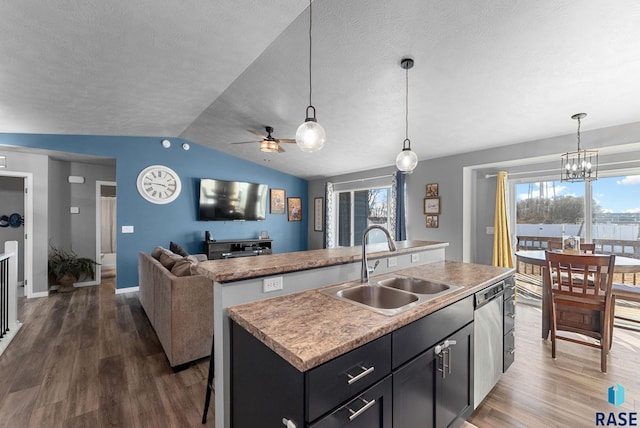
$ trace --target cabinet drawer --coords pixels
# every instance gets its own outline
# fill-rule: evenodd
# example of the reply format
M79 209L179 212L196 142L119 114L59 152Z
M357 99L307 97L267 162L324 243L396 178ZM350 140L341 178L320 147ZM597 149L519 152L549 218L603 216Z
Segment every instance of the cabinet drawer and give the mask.
M392 424L392 378L389 374L385 379L366 390L349 402L335 411L312 424L308 426L312 428L391 428Z
M504 321L503 332L505 333L513 329L515 325L515 315L516 313L515 300L513 298L504 301Z
M426 350L445 338L453 332L473 321L474 315L474 297L473 295L433 313L393 332L392 337L392 368L396 368L415 356Z
M307 372L305 386L307 397L307 421L312 421L329 411L350 398L355 396L390 373L391 369L390 353L391 341L391 335L386 335L332 360Z
M504 352L503 357L503 373L507 371L507 370L514 361L515 357L515 329L513 329L504 335L504 344L503 348Z

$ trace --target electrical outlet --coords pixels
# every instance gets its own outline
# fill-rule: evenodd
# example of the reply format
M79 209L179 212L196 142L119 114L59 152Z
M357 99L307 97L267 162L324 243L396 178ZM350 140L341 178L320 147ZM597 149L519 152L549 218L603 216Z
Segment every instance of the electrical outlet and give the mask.
M413 253L415 254L411 254L411 262L414 263L419 262L420 256L419 258L419 253Z
M280 277L276 277L264 278L263 281L263 292L266 293L284 289L283 288L283 278L281 275Z
M392 257L388 259L388 267L396 267L397 265L397 259L396 257Z

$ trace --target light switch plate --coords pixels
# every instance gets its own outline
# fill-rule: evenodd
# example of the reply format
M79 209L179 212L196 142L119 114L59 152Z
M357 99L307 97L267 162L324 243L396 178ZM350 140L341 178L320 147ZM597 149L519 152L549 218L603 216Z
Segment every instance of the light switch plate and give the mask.
M79 207L70 207L70 213L73 214L79 214Z
M122 232L123 234L134 233L134 226L130 225L131 226L122 226Z
M490 226L487 226L486 229L486 234L491 235L495 233L495 231L494 227Z
M388 267L396 267L397 265L397 257L390 257L388 260Z

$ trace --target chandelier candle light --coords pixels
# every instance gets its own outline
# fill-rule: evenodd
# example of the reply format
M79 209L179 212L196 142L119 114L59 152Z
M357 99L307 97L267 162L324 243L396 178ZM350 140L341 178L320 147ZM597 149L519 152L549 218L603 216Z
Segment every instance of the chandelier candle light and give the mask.
M316 111L311 101L312 89L312 65L311 61L312 57L312 38L311 34L312 26L312 1L309 1L309 105L306 110L306 119L297 129L295 140L301 151L308 152L315 152L321 150L325 144L326 134L324 128L316 121ZM312 109L312 115L308 114Z
M409 174L413 172L418 162L418 157L411 149L411 143L408 137L408 70L414 66L414 60L410 58L403 58L401 62L401 66L406 72L406 86L405 109L406 114L405 117L405 139L403 143L403 148L396 158L396 165L399 171L405 174Z
M562 155L561 174L561 181L575 182L592 181L597 180L598 166L598 150L581 150L580 145L580 132L581 120L588 115L585 113L578 113L571 116L571 118L578 121L577 138L577 151L572 152L568 152Z

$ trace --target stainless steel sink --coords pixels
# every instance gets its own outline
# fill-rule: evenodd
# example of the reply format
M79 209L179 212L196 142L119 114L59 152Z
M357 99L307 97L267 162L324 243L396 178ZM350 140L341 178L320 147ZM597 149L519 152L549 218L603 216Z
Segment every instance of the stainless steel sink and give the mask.
M442 284L411 277L392 277L378 281L377 284L363 283L356 281L323 288L320 292L343 301L389 316L398 314L418 305L435 299L441 296L455 291L461 288L460 286Z
M336 292L337 296L372 307L379 309L397 309L414 302L418 301L418 297L414 294L399 292L393 289L372 285L365 284L349 288Z
M446 284L438 283L418 278L408 277L395 277L379 281L378 284L384 286L420 294L436 294L450 289L452 287Z

